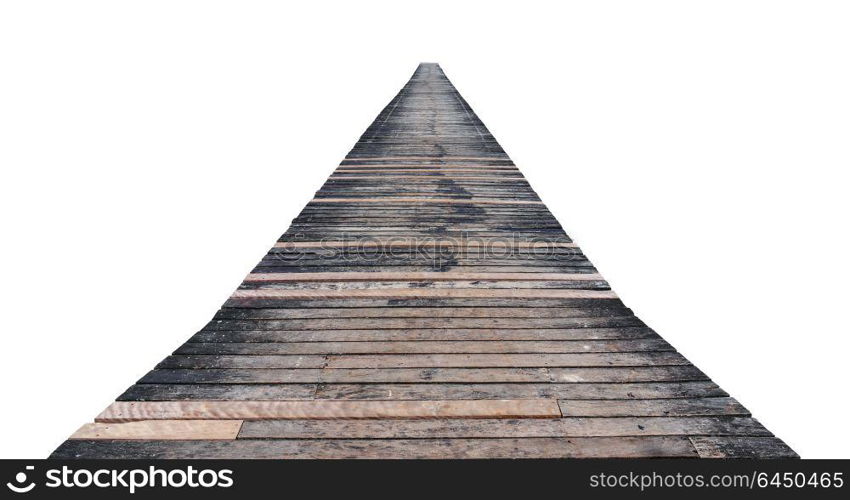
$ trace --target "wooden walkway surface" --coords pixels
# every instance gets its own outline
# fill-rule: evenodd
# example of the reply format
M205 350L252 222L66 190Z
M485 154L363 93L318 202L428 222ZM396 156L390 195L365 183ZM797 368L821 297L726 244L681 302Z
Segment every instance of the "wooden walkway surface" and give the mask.
M135 384L90 423L84 425L52 454L57 458L361 458L792 457L796 454L626 307L556 221L503 150L436 64L422 64L397 96L384 109L308 205L207 326Z

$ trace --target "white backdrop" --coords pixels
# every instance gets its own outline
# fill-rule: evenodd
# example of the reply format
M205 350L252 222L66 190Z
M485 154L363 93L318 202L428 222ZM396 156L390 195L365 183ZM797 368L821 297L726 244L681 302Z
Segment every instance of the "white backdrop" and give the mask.
M805 458L847 457L848 266L847 203L850 124L850 13L846 2L762 1L528 2L341 2L320 4L246 1L32 2L0 3L0 146L2 230L1 457L43 457L203 325L295 216L420 61L438 61L561 222L631 308Z

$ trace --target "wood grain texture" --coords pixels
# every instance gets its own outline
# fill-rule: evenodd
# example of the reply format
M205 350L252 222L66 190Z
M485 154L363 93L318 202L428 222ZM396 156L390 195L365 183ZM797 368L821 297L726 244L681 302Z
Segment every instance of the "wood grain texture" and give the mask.
M275 243L274 248L289 248L293 249L306 248L376 248L380 247L395 248L421 247L426 248L440 247L451 248L455 247L470 248L486 247L497 248L505 247L510 248L577 248L574 243L554 241L513 241L503 238L492 238L488 241L481 239L470 240L462 239L440 239L426 238L406 240L404 238L383 240L370 239L350 241L287 241Z
M556 400L539 400L435 401L242 401L234 402L218 401L114 402L96 418L96 422L122 422L142 420L195 420L200 419L225 420L284 419L289 418L308 419L363 418L507 418L517 417L532 418L559 417L560 413Z
M343 298L358 298L362 297L394 299L411 297L416 298L430 297L453 298L574 298L597 299L613 299L618 297L611 290L591 290L569 289L564 290L534 289L441 289L411 288L409 289L379 290L293 290L271 289L252 289L236 290L230 297L235 298L277 298L300 299Z
M743 437L731 436L712 436L708 437L692 437L691 440L701 458L800 458L787 444L775 437L759 437L747 436Z
M312 439L289 440L241 439L230 441L98 441L73 440L65 442L50 456L55 459L94 458L112 459L133 458L161 459L432 459L589 458L698 458L697 452L686 436L653 436L647 437L461 439L424 439L332 440Z
M632 436L684 435L697 436L772 436L763 426L751 417L662 417L658 418L573 418L551 419L450 419L428 420L277 420L247 421L239 433L239 438L284 439L306 439L313 438L338 439L478 438L565 437ZM701 442L697 449L708 449Z
M236 438L242 425L242 420L143 420L138 421L119 423L91 423L85 424L68 439L97 440L231 440Z
M324 272L317 273L253 273L248 275L244 281L251 282L324 281L330 282L363 281L373 282L378 281L430 281L524 281L584 281L601 280L601 276L594 273L575 274L565 273L488 273L454 272L344 272L337 273Z

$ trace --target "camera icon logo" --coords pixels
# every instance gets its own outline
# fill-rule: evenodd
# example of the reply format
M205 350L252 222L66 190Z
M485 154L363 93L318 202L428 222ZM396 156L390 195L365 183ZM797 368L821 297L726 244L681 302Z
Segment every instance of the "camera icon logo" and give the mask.
M18 472L15 476L15 483L9 482L5 485L12 491L16 493L27 493L33 489L37 485L33 482L28 483L30 484L25 484L28 478L26 472ZM30 471L34 470L34 466L26 466L25 469L26 471Z

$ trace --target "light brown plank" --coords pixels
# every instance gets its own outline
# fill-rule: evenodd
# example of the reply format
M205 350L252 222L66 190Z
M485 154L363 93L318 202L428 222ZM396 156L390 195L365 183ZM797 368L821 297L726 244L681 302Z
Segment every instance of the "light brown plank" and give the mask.
M235 439L242 425L242 420L144 420L135 422L113 423L86 423L68 439L139 440L226 440Z
M450 401L174 401L152 402L114 402L96 418L96 422L120 422L142 420L240 419L245 420L268 419L400 418L536 418L561 416L556 400L454 400Z

